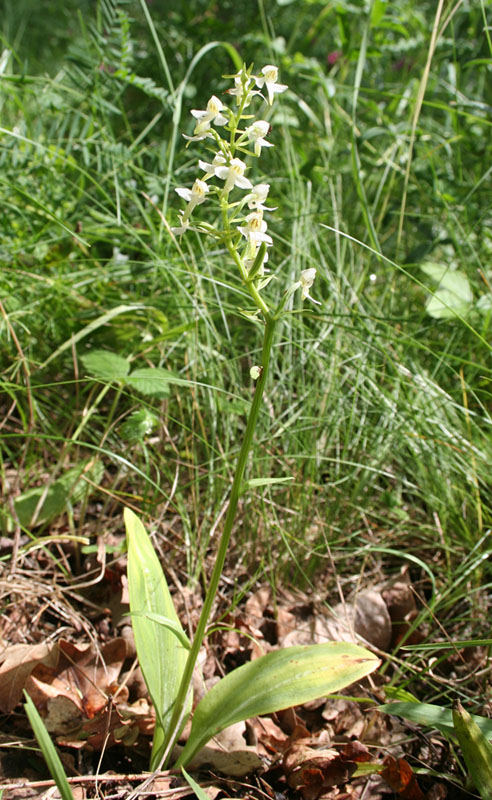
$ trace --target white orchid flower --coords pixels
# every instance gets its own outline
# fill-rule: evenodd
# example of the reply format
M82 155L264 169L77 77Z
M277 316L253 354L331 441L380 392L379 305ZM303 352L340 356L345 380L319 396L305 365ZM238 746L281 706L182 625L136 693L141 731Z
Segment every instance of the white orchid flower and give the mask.
M171 227L171 230L174 235L181 235L185 233L189 228L189 221L188 217L185 221L183 211L178 215L179 217L180 225L175 227Z
M270 124L264 120L258 120L244 130L249 142L254 142L254 151L256 156L260 157L262 147L269 147L274 145L263 138L270 132Z
M228 120L221 112L226 108L219 98L214 95L210 99L205 110L191 110L191 114L198 120L192 137L184 136L188 141L197 141L211 135L210 130L212 123L221 126L227 124Z
M195 206L201 204L206 199L205 196L208 192L210 188L203 180L196 179L191 189L178 187L174 190L192 206L191 212Z
M315 304L321 305L321 303L310 296L309 291L313 284L316 276L316 268L309 268L309 269L301 271L299 284L302 289L302 300L307 299L311 300Z
M244 175L246 165L240 158L233 158L228 165L219 166L215 167L215 175L220 179L225 181L224 191L229 192L235 186L245 189L246 188L251 189L254 185Z
M267 224L263 219L263 212L259 210L248 215L245 220L246 225L237 228L241 234L247 238L249 243L253 243L255 247L255 253L259 243L264 242L268 245L273 245L273 240L266 232L267 228Z
M205 201L207 194L211 188L202 180L196 178L191 190L187 188L179 187L175 189L179 196L186 200L188 204L184 212L180 212L180 220L181 224L179 227L170 229L176 234L182 234L189 228L189 219L195 207Z
M249 194L244 198L248 205L248 208L263 211L274 211L278 207L268 207L263 204L267 198L269 192L270 186L269 184L256 184L253 188L250 194Z
M267 65L262 68L260 76L255 77L256 85L261 89L265 85L268 95L268 101L269 105L272 105L275 93L282 93L288 88L287 85L277 84L278 76L278 68L273 65Z
M203 181L208 179L216 174L216 167L226 165L227 161L224 155L220 152L218 152L211 163L200 160L198 161L200 169L204 170L206 174L203 177Z

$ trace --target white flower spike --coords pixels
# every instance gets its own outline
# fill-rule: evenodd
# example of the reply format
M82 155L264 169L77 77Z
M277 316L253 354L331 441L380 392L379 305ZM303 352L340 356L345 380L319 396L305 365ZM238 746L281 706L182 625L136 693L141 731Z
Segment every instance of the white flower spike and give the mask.
M215 167L215 175L220 179L225 181L224 191L227 192L231 191L234 186L245 189L251 189L254 185L244 175L246 165L240 158L233 158L228 166L227 165Z
M260 76L255 77L256 85L261 89L265 85L267 92L269 105L272 105L275 93L282 93L288 88L287 85L277 84L278 76L278 68L273 65L267 65L262 68Z
M263 138L270 132L271 126L266 120L258 120L250 126L245 129L245 133L248 137L248 141L254 142L254 151L256 156L260 157L262 147L270 147L274 145Z
M321 303L310 296L309 291L313 284L316 276L316 268L310 268L301 272L300 279L299 283L302 289L302 300L307 299L311 300L315 304L321 305Z

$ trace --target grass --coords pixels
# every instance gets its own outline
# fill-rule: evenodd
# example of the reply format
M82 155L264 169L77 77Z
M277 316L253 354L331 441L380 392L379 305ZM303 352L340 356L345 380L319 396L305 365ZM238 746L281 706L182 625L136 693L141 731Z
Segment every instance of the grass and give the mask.
M34 542L67 519L70 533L89 537L99 530L98 516L118 530L124 502L142 510L148 520L175 519L175 542L191 583L203 575L216 521L225 503L250 397L248 370L257 361L260 335L237 311L247 303L226 256L191 233L178 248L167 233L181 205L173 189L193 182L198 147L184 148L180 134L191 130L189 113L226 85L219 75L235 71L230 56L233 44L247 63L278 63L289 90L271 116L273 147L263 160L269 174L251 173L271 183L271 203L277 206L271 292L275 297L307 267L319 270L314 290L322 309L294 307L284 320L273 352L272 377L260 423L249 477L294 477L289 485L261 489L243 501L235 542L235 557L274 585L313 585L332 560L346 591L410 565L413 581L423 581L424 620L456 637L488 635L475 610L489 590L490 462L490 193L490 42L485 5L459 5L443 13L423 97L419 93L429 53L434 3L371 3L370 13L356 13L347 5L258 3L240 11L225 2L214 17L211 3L170 4L165 12L143 3L102 1L70 19L71 39L66 41L55 8L38 22L39 35L32 44L22 35L30 18L29 5L17 4L4 19L0 88L1 284L2 478L6 495L21 497L35 487L52 487L69 470L94 458L98 466L85 491L71 502L76 485L66 488L61 507L44 519L39 494L37 516L19 525L12 500L2 511L2 526ZM189 382L161 397L89 372L83 358L101 349L128 359L132 369L161 366ZM432 261L463 273L473 294L463 313L432 318L425 305L438 287L421 268ZM429 676L422 678L421 699L441 700L449 694ZM42 27L53 28L55 56L50 59ZM413 678L407 665L395 673L402 684ZM206 50L209 41L230 43ZM1 556L10 569L12 552ZM407 664L422 664L415 653Z

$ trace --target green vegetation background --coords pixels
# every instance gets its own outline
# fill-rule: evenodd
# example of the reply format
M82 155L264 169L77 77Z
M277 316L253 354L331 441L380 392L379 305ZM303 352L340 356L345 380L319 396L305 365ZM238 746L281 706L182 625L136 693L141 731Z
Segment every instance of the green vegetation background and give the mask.
M333 562L351 585L380 578L408 564L425 584L431 612L461 630L488 635L486 621L475 612L490 579L490 348L492 225L490 183L492 104L490 14L484 3L344 2L302 0L131 2L3 2L0 66L0 197L2 441L3 532L11 533L19 525L31 544L67 519L70 532L86 536L121 527L122 504L131 503L151 520L173 519L176 550L185 555L189 578L200 575L214 523L224 506L251 392L249 369L257 360L260 332L237 312L247 302L225 253L191 233L177 247L168 232L182 204L173 189L194 182L198 159L208 155L202 142L185 149L181 134L192 132L191 108L203 108L212 93L222 96L233 68L231 45L246 64L278 64L282 83L290 85L270 117L272 147L249 176L271 184L269 201L279 209L271 226L274 242L269 264L275 276L268 290L279 296L304 268L317 267L316 295L323 307L297 305L282 325L250 478L293 476L292 483L260 490L244 499L234 550L251 575L306 584Z

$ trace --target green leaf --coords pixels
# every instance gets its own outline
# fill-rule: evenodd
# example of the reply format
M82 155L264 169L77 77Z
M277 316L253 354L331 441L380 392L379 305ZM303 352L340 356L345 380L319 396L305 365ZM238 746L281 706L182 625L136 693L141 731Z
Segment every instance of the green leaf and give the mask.
M171 621L176 630L180 630L182 642L186 637L175 610L165 577L151 541L138 517L129 509L125 507L124 514L128 545L128 580L132 623L139 662L157 717L151 768L155 769L162 756L161 746L164 742L187 658L187 651L174 631L149 617L154 614ZM188 712L192 700L190 692Z
M197 797L201 800L211 800L207 794L197 782L188 774L186 770L182 766L181 770L184 777L187 782L194 792Z
M53 360L66 350L71 348L81 340L89 335L100 327L104 326L114 318L120 315L129 312L133 312L145 308L143 304L137 305L122 305L114 308L94 320L69 338L61 345L41 364L39 368L43 369Z
M24 706L26 713L45 760L50 773L58 789L63 800L74 800L73 794L62 764L54 745L41 717L29 695L24 691L26 699Z
M126 379L126 383L142 394L161 398L169 396L169 388L170 384L187 385L188 381L180 378L170 371L159 367L151 368L141 368L133 371Z
M126 441L133 443L141 441L152 432L153 428L156 427L159 421L158 417L146 408L141 408L131 413L119 429L120 436Z
M268 486L278 484L283 484L294 480L293 475L292 477L276 478L265 478L251 479L246 481L242 483L241 488L241 494L242 494L249 490L264 486Z
M396 702L377 706L378 710L393 715L402 717L418 724L427 726L439 730L446 735L453 734L454 730L452 711L443 707L435 705L417 702ZM487 718L481 717L473 714L472 717L482 732L488 739L492 739L492 720Z
M470 775L483 800L492 800L492 746L467 710L458 702L452 713L454 728Z
M130 367L129 361L125 358L117 354L104 350L93 350L81 356L81 360L85 368L90 375L108 382L117 381L123 381L128 374Z
M214 686L199 703L194 713L190 736L177 762L177 766L186 765L205 744L220 731L236 722L260 715L271 713L310 701L341 689L366 676L376 669L381 661L364 648L346 642L330 642L325 644L287 648L275 651L242 666L227 675Z
M164 626L174 634L185 649L188 650L192 647L189 638L183 630L181 624L177 623L173 620L160 614L157 614L150 612L143 614L136 612L132 612L132 616L143 616Z
M79 502L88 496L93 487L83 479L85 475L92 483L98 484L102 480L103 468L102 462L95 460L86 461L66 471L63 475L48 486L44 485L30 489L18 496L14 501L14 507L21 526L26 529L44 524L52 520L65 511L69 503L73 504ZM8 517L3 525L9 533L13 528L13 521Z
M473 294L467 276L462 272L454 270L443 264L432 262L425 262L420 268L439 285L426 304L427 313L432 317L438 319L450 319L457 316L465 317L473 303Z
M427 275L433 280L438 284L444 276L450 271L450 267L447 265L442 263L429 261L421 264L420 266L423 272Z

